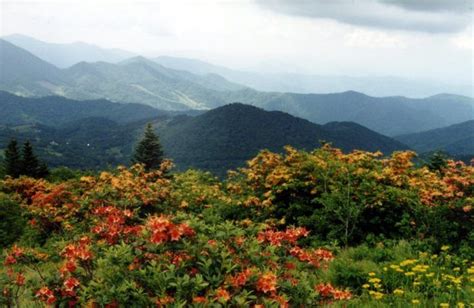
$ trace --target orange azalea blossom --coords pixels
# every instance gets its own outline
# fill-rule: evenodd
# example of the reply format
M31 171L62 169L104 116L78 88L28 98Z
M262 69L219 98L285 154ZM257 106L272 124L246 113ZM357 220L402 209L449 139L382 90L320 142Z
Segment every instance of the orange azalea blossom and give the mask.
M273 298L272 299L276 301L280 306L280 308L288 308L289 306L289 304L287 300L282 296L275 295L271 297Z
M206 303L207 301L207 299L205 297L201 296L197 296L193 298L193 302L196 303Z
M330 283L326 284L322 283L315 286L315 289L321 296L325 298L329 298L331 297L336 300L348 300L352 298L352 295L350 291L345 291L334 288Z
M164 296L166 297L158 298L156 303L157 307L165 307L170 304L174 302L174 298L169 296Z
M22 273L18 273L16 279L15 284L19 286L23 286L25 283L25 277Z
M59 269L61 276L62 277L63 277L68 273L73 273L77 269L77 265L75 261L73 260L67 260L64 265Z
M296 244L297 240L302 237L306 237L309 233L309 231L302 227L296 228L289 228L285 231L279 231L269 230L263 231L258 233L257 239L260 243L267 242L275 246L281 246L282 242L287 242L291 244Z
M89 249L88 244L89 246L89 240L87 237L83 237L78 244L70 244L65 247L62 252L62 255L67 258L71 261L78 259L82 261L87 261L92 259L93 257L92 253Z
M312 251L303 250L303 249L297 246L294 246L289 250L290 254L294 256L303 262L306 262L318 268L320 267L320 262L323 261L327 262L328 261L332 260L334 257L331 252L323 249L319 249Z
M72 290L80 285L80 281L73 277L71 277L66 280L65 281L63 284L65 286L66 290Z
M334 291L334 289L332 285L328 283L328 284L321 283L316 286L315 289L322 297L329 297Z
M179 224L174 224L167 216L162 215L160 216L154 216L148 219L146 223L147 229L151 231L150 241L156 244L160 244L168 241L169 240L173 241L177 241L181 239L181 237L186 236L190 237L195 235L195 231L185 223Z
M11 265L17 263L17 260L11 255L7 255L5 259L4 264L6 266Z
M268 272L260 276L257 282L257 286L256 287L258 291L265 293L271 292L275 292L277 287L277 277L274 273Z
M348 300L352 298L352 295L350 291L334 290L332 294L335 300Z
M41 300L41 301L45 302L49 305L50 305L56 302L56 298L52 290L51 290L47 287L43 287L37 291L35 296Z
M241 287L245 285L247 282L249 278L252 273L252 270L248 268L243 271L235 275L230 277L230 284L235 288Z
M230 300L230 296L229 292L221 287L217 289L215 293L215 298L219 301L224 302L228 302L226 301Z
M24 249L23 249L19 247L15 244L14 246L13 244L12 251L12 255L16 257L17 258L21 257L24 253Z

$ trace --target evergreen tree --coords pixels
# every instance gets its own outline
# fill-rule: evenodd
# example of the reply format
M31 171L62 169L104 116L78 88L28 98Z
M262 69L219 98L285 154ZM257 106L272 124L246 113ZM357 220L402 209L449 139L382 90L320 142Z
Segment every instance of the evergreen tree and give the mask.
M440 171L447 166L448 155L442 151L438 151L436 152L435 152L428 158L428 162L425 164L430 170L435 171Z
M139 163L144 164L145 170L149 171L151 170L158 169L163 159L163 153L161 145L158 136L154 133L153 127L151 123L148 123L145 129L144 135L142 139L138 144L135 150L132 160L133 163Z
M20 153L19 153L17 141L13 138L9 143L5 152L4 167L6 175L12 176L12 177L16 178L20 176L21 174L21 160Z
M32 177L39 178L47 176L49 172L47 166L44 162L38 160L38 159L34 153L32 145L29 141L26 141L23 146L22 150L21 169L21 174Z

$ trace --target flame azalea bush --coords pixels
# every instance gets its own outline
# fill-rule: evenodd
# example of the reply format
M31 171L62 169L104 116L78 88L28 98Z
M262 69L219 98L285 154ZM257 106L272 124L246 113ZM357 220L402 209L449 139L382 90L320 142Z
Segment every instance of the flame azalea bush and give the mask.
M264 151L247 163L248 167L232 173L227 186L234 199L242 209L241 214L264 219L284 220L288 224L294 224L306 227L322 239L341 241L345 244L363 242L367 237L400 238L420 238L433 237L442 243L471 239L471 245L474 235L471 230L474 223L472 212L474 200L474 167L458 162L449 161L446 168L439 172L433 172L425 167L417 168L412 161L415 156L414 152L395 152L390 158L381 158L381 152L374 153L355 151L349 154L343 154L340 150L326 146L311 152L298 151L288 146L285 155Z
M472 210L474 173L472 167L450 161L438 172L413 165L413 152L400 152L384 159L381 154L356 151L348 154L327 146L312 152L297 151L288 147L284 155L264 151L249 162L246 168L231 172L224 182L207 173L193 170L170 175L171 162L165 161L159 170L147 172L139 165L56 183L28 178L6 179L0 182L0 191L10 207L17 204L22 219L29 220L17 242L4 248L0 270L0 305L11 307L47 306L66 307L206 307L210 306L299 307L334 305L344 306L408 304L468 304L472 291L472 259L473 221ZM418 243L401 259L389 242L404 239ZM418 256L419 246L435 252L446 243L451 243L453 253L441 252L436 259L427 253ZM363 260L348 260L345 256L350 249L358 250ZM465 254L462 259L453 252Z

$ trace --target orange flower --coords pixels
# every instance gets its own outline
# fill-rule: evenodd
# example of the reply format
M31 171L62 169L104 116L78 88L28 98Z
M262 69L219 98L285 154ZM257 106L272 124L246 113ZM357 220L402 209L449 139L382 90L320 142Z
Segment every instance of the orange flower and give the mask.
M230 300L230 295L228 291L222 288L218 288L216 291L215 296L217 300L223 302L228 302L226 301Z
M22 273L18 273L16 279L15 284L19 286L23 286L25 283L25 277Z
M332 285L328 283L328 284L321 283L316 286L315 285L315 290L323 297L329 297L334 291L334 289Z
M63 285L64 285L67 291L70 291L79 286L80 284L79 280L73 277L70 277L65 281Z
M206 303L207 301L205 297L201 296L197 296L193 298L193 302L196 303Z
M237 288L245 285L248 280L248 279L251 274L251 270L247 268L247 269L242 272L241 272L230 278L230 284L235 288Z
M56 302L56 298L54 295L53 291L51 290L47 287L43 287L37 291L35 296L39 298L40 300L45 302L50 305Z
M257 290L263 292L263 293L274 292L276 291L277 279L276 275L270 272L264 273L266 274L261 275L257 282Z

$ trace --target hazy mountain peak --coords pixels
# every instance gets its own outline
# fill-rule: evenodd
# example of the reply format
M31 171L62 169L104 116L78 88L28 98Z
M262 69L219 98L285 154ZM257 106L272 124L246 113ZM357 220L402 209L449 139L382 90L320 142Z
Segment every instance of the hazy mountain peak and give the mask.
M130 52L118 49L103 48L92 44L78 41L71 43L54 43L46 42L21 34L13 34L2 37L6 40L34 54L40 58L59 67L63 68L71 66L82 61L91 62L105 61L106 62L118 62L135 55Z

